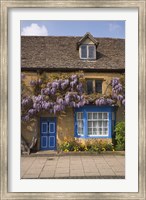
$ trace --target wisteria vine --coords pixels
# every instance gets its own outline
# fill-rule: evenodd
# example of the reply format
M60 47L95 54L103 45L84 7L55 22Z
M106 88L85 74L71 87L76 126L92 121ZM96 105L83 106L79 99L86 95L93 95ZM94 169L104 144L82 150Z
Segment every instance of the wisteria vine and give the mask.
M43 83L43 79L34 80L30 81L30 86L36 88L41 88L39 94L35 95L23 95L21 100L22 120L23 121L28 121L32 118L33 118L38 114L41 112L46 111L55 115L57 112L64 111L66 107L70 107L77 108L81 107L90 103L88 95L85 95L84 89L84 85L81 80L83 78L83 74L74 74L69 77L64 79L57 79L47 83L44 88L43 86L42 88ZM123 105L125 105L125 98L124 89L121 83L120 84L120 79L116 77L112 79L109 85L110 86L112 87L112 91L110 95L106 96L107 95L104 95L100 97L97 96L92 103L96 105L97 106L103 106L108 105L113 106L118 104L119 103ZM25 77L23 73L22 76L22 80L26 78Z

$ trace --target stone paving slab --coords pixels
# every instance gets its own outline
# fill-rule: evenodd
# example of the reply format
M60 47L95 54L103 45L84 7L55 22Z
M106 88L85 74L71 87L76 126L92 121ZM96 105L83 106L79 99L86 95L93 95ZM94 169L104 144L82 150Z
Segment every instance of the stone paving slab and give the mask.
M125 157L124 155L120 156L114 155L103 155L97 156L99 155L83 156L85 155L76 156L70 155L72 156L57 156L57 155L52 157L48 155L47 157L21 157L21 178L24 179L57 179L63 179L88 178L101 179L110 178L117 179L121 178L121 179L125 178Z

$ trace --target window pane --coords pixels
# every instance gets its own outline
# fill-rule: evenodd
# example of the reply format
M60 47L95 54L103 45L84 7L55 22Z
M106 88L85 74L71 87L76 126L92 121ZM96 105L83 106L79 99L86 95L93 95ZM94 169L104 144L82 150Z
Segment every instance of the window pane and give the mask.
M93 135L97 135L97 128L93 128Z
M97 119L97 113L93 113L93 119Z
M107 135L107 131L103 131L102 135L103 133L103 135Z
M93 93L93 80L87 80L86 85L87 90L87 94L89 94Z
M100 80L95 80L95 92L98 93L102 93L102 81Z
M88 121L88 127L92 127L92 122L90 121Z
M97 121L93 121L93 127L97 127L97 123L99 123Z
M98 119L102 119L102 113L98 113Z
M92 135L92 128L88 128L88 135Z
M103 132L106 132L107 130L107 128L103 128Z
M103 121L103 127L107 127L108 126L108 122L107 121Z
M108 119L108 113L103 113L103 119Z
M78 128L78 135L83 135L83 129L82 128Z
M78 135L83 135L83 113L82 112L78 112L77 115L77 131Z
M98 132L101 136L102 132L102 128L98 128Z
M95 56L95 47L93 45L89 45L88 48L88 54L89 58L93 59L94 58L95 58L94 54Z
M78 131L78 135L83 135L83 129L79 128Z
M77 114L77 119L83 119L83 113L79 112Z
M98 121L98 126L99 128L102 127L102 121Z
M79 122L78 120L78 127L82 128L83 127L83 123L81 119Z
M80 119L80 113L77 113L77 119Z
M88 119L92 119L92 113L88 113Z
M82 45L81 48L81 58L87 58L87 46L86 45Z

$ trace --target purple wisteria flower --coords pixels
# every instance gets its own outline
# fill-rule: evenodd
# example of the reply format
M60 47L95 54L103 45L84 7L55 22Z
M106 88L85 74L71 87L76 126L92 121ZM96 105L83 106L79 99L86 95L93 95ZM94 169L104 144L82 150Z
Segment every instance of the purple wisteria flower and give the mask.
M42 111L47 111L47 112L56 114L58 112L62 111L68 106L75 108L76 107L78 108L83 106L89 104L89 102L88 95L87 97L84 93L84 89L83 85L80 81L79 76L75 74L74 74L70 76L70 77L63 80L62 79L56 80L52 82L48 82L45 87L41 89L40 94L35 96L26 96L22 99L21 104L22 102L22 109L28 109L27 114L23 115L22 120L24 121L28 121L34 116L38 113ZM112 92L111 96L107 97L103 96L95 98L91 101L90 100L90 104L91 102L97 106L115 105L118 101L123 105L125 105L125 96L122 85L119 78L114 78L111 82L112 90ZM31 86L43 85L43 81L40 79L36 80L33 80L30 82Z

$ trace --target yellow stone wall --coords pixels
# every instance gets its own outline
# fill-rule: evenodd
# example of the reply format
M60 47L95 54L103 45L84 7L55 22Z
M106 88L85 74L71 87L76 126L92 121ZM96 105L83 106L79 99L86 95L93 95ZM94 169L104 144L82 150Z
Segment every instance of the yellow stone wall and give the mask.
M60 114L57 114L57 143L59 144L64 140L66 139L69 140L74 138L74 113L72 108L67 108L65 111ZM27 124L22 124L21 128L23 137L25 138L29 144L33 136L36 132L37 130L38 137L37 148L39 151L40 147L40 130L39 123L40 125L40 120L38 117L37 122L33 122L26 125ZM107 85L113 77L120 77L121 75L117 73L85 73L85 78L102 79L103 81L103 92L104 94L107 87ZM22 73L26 75L25 82L26 80L26 85L29 86L29 82L32 80L37 79L36 73ZM116 117L116 121L123 121L124 119L124 112L123 108L118 108ZM54 114L51 115L47 113L43 113L40 117L52 117L53 115ZM112 142L111 141L111 139L104 139L104 141ZM85 140L86 139L80 139L84 144ZM111 91L107 90L107 93ZM46 74L49 76L49 73ZM100 139L95 139L98 140L102 140Z
M73 108L68 108L67 107L66 112L62 113L59 116L58 114L57 121L57 139L58 143L60 143L64 140L66 139L69 140L74 138L74 115Z

